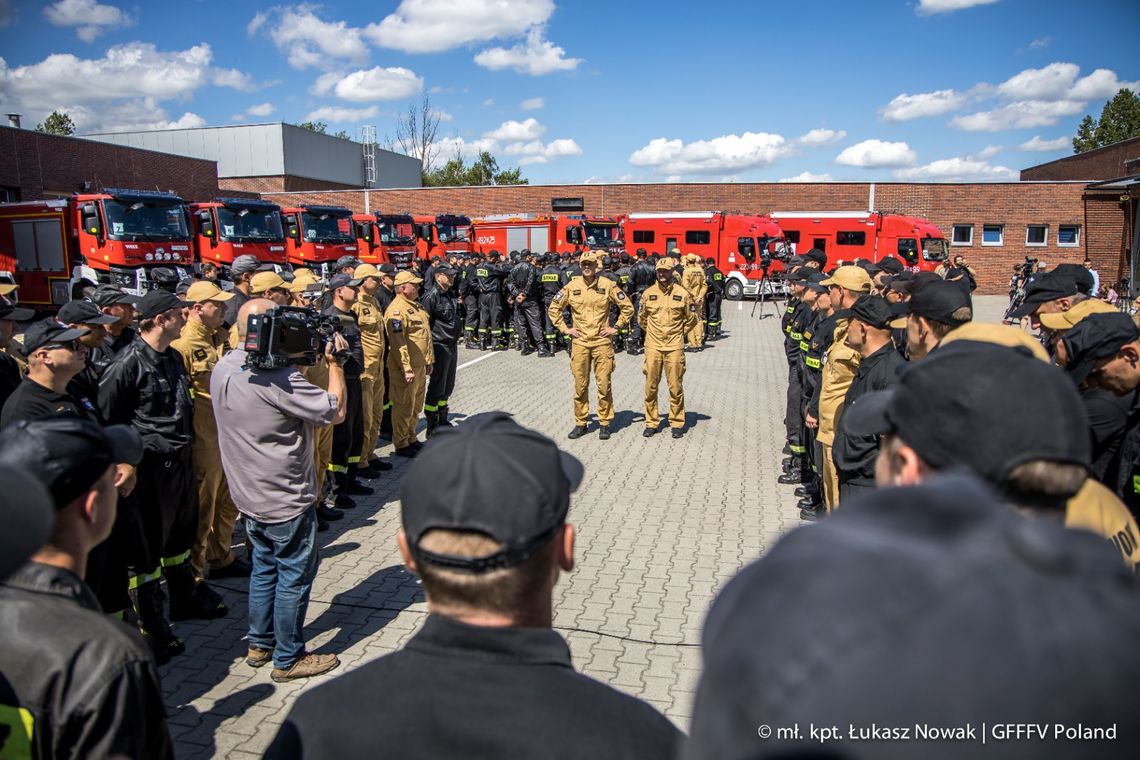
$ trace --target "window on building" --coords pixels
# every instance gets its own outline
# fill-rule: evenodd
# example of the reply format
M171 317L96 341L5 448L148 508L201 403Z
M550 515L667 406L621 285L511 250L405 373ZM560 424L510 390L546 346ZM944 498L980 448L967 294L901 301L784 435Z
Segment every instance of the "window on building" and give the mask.
M983 225L983 234L982 245L989 246L1001 246L1004 242L1004 225L996 224Z
M846 245L863 246L866 242L866 233L863 231L838 231L836 237L836 245Z
M968 246L973 244L973 224L955 224L952 228L952 245Z
M1026 232L1026 246L1043 246L1047 244L1048 232L1048 225L1032 225L1027 225Z
M644 243L651 244L654 242L655 234L654 230L635 230L633 233L633 243Z
M710 242L710 232L706 230L685 231L685 245L708 245Z
M1078 246L1080 243L1080 225L1059 225L1057 233L1057 245L1062 247L1069 246Z

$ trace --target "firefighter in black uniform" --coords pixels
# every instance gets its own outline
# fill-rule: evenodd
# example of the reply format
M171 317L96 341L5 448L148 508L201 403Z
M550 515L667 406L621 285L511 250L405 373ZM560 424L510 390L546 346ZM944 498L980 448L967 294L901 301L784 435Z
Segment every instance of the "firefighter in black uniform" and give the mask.
M467 349L476 349L480 347L479 316L479 294L476 284L478 266L482 260L481 256L477 254L469 258L463 267L460 275L459 290L458 294L463 303L464 311L464 326Z
M337 507L343 509L355 507L352 495L370 495L374 491L357 480L364 433L361 377L365 364L361 332L356 314L352 309L361 280L344 273L333 276L329 282L330 306L322 311L322 315L340 318L341 334L348 344L348 354L341 364L344 373L346 388L344 421L334 426L331 457L327 468L333 477L326 479L329 487L324 506L330 508Z
M537 345L540 356L547 357L552 355L543 332L543 324L540 308L542 293L539 273L533 263L534 258L532 254L528 259L523 259L512 268L506 282L507 292L514 309L514 323L520 350L524 356L534 352Z
M616 255L615 264L616 268L614 272L617 278L619 286L626 295L632 299L633 292L632 277L632 268L629 254L624 251ZM633 340L633 330L632 325L628 325L620 330L618 337L628 352ZM636 320L631 319L631 323Z
M426 424L426 435L429 439L438 427L452 427L448 420L450 396L454 388L457 368L457 346L462 329L455 285L459 270L446 265L435 268L432 282L426 284L426 289L418 301L429 319L434 355L434 361L425 396L424 409Z
M602 266L599 271L599 277L604 278L614 283L624 293L624 288L616 271L616 262L610 255L601 255ZM628 329L621 330L612 337L615 351L620 351L624 350L625 339ZM610 326L615 325L620 313L616 305L610 303L608 322Z
M637 318L642 296L646 290L656 282L655 266L656 260L650 261L646 260L644 248L636 251L637 262L631 269L630 275L631 285L629 294L634 310L634 316L632 320L631 344L626 348L628 354L637 354L644 350L644 332Z
M542 293L542 311L544 330L544 339L552 355L561 343L561 336L550 320L548 312L552 300L567 282L566 276L558 264L558 256L552 253L548 253L542 258L543 266L540 276L540 282Z
M491 251L487 260L476 267L474 285L475 289L478 294L479 314L479 331L480 345L483 350L505 348L500 343L502 339L502 284L505 274L499 265L499 255L497 251Z
M721 310L725 285L725 276L716 266L715 259L709 256L705 263L706 280L708 287L704 306L705 324L705 341L714 340L720 338L722 322Z
M823 448L815 437L818 430L820 389L822 385L822 360L833 342L836 325L839 319L848 317L851 312L835 310L827 287L820 284L826 277L822 273L814 272L805 279L805 300L809 301L812 309L811 320L802 330L804 340L802 344L804 373L804 425L802 436L811 467L804 473L805 484L795 492L800 497L801 519L814 522L823 512L822 482L823 460Z
M160 663L186 649L171 630L165 614L161 579L165 574L171 594L170 615L173 619L216 618L228 612L222 599L195 574L189 559L197 535L198 521L197 489L190 457L194 426L190 382L179 354L169 345L178 338L185 320L182 309L185 303L168 291L153 289L139 303L140 337L117 354L100 377L98 405L104 423L132 425L143 438L145 453L136 470L137 483L124 509L130 516L122 526L129 533L124 545L128 552L129 584L141 631Z
M802 299L807 272L797 268L787 277L789 295L781 321L785 339L785 352L788 365L788 385L786 397L785 423L786 445L784 450L789 456L783 463L783 473L778 482L790 484L803 482L801 474L807 467L805 445L802 438L803 418L803 356L801 345L804 340L802 329L811 317L811 306Z

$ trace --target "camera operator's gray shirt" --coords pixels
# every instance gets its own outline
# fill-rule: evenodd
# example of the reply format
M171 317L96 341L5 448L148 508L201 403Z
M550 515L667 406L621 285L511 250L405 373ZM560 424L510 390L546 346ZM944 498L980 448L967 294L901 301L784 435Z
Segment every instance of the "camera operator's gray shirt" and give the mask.
M243 368L247 352L235 349L227 354L216 364L211 377L210 388L218 431L218 444L232 499L240 512L260 522L279 523L296 518L316 503L315 425L330 425L337 413L336 398L305 379L296 368L264 370Z

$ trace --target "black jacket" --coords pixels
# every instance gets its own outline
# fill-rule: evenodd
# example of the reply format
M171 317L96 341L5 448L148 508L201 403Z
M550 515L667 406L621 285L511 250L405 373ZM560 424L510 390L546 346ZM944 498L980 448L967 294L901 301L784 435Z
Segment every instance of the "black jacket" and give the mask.
M1136 392L1120 396L1105 390L1082 387L1079 391L1086 410L1092 447L1092 464L1090 471L1093 476L1103 482L1111 484L1115 481L1119 467L1118 456L1125 433L1129 426L1129 417L1137 398Z
M646 260L639 260L633 267L631 271L631 276L632 292L638 293L642 293L656 282L656 277L655 268L651 263Z
M456 344L463 330L463 324L459 318L458 305L454 287L444 291L432 284L419 299L421 306L429 318L433 343Z
M879 445L877 436L856 436L847 432L842 415L838 423L832 454L841 482L870 485L874 483L874 471ZM889 342L876 352L862 360L845 397L844 410L849 411L860 397L872 392L890 388L897 383L900 372L907 366L907 361L897 352L893 343Z
M105 424L126 424L132 426L141 434L146 451L163 454L175 454L189 446L193 438L193 404L190 393L190 382L179 353L173 347L160 354L138 338L118 354L100 377L98 404L100 416Z
M148 648L127 625L103 615L91 590L74 574L53 566L29 562L0 585L0 674L0 705L27 709L33 720L30 757L44 758L102 758L116 755L160 760L173 757L157 670ZM0 750L17 750L21 736L0 736Z
M554 264L551 264L544 267L541 271L539 279L543 293L544 299L548 300L553 298L560 291L567 281L565 274L559 266Z
M341 333L348 344L349 358L341 364L346 378L360 377L364 367L364 358L361 331L358 325L357 315L353 312L343 312L335 306L330 306L322 312L326 316L340 317L345 323Z
M527 261L522 261L512 267L506 280L506 287L508 296L513 299L522 294L528 300L538 300L540 296L539 277L538 270Z
M501 292L502 283L507 273L496 264L489 262L478 264L475 270L475 278L473 284L473 290L478 294L489 294Z
M708 295L711 296L715 295L722 296L725 288L725 275L714 265L705 267L706 279L708 286Z

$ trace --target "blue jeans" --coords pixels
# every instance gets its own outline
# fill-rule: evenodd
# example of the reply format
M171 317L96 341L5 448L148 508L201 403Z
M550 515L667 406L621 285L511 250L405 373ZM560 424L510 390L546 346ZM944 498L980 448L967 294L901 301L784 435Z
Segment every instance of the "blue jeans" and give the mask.
M273 650L273 663L276 668L287 669L305 654L303 627L312 586L320 560L316 546L316 510L312 507L294 519L276 524L263 523L246 516L245 525L253 549L249 599L249 644L260 649Z

